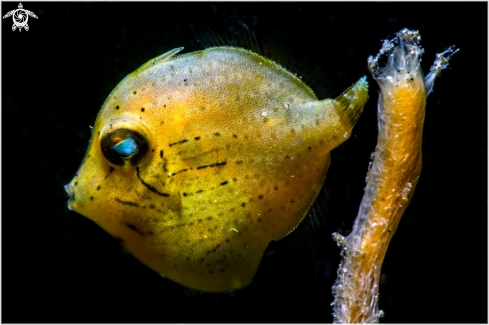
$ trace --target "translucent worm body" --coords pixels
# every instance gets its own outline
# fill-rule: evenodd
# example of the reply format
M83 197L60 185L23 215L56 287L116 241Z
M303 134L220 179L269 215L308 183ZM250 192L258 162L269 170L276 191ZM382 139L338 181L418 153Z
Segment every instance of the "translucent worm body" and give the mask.
M375 58L370 57L368 61L370 71L378 83L381 90L378 103L379 134L374 160L367 176L368 181L358 214L350 235L345 238L335 233L334 237L342 248L343 259L338 270L338 276L333 291L335 298L333 305L335 322L342 323L376 323L383 314L378 308L378 289L381 266L389 243L412 196L421 172L421 156L422 134L425 111L426 97L431 91L435 77L445 67L452 54L456 52L451 49L438 55L429 75L424 78L419 62L423 51L418 45L421 36L416 32L403 29L393 41L384 41L382 49ZM378 65L378 59L385 54L389 55L387 65L381 69Z

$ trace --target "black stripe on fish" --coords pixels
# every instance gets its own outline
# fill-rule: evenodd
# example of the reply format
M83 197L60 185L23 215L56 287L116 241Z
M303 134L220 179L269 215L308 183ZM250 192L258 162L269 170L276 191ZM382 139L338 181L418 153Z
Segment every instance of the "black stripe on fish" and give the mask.
M158 191L157 189L150 185L145 182L140 176L139 167L136 168L138 178L144 186L145 186L151 191L161 196L168 197L170 196L170 194L163 192Z

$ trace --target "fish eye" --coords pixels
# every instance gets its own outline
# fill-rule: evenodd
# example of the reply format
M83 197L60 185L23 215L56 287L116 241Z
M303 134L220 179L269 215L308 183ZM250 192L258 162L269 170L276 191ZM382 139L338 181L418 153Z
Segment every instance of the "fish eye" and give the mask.
M100 143L103 155L110 165L119 166L137 166L141 164L148 154L150 145L149 133L145 127L139 122L128 119L118 119L112 121L104 127L101 133L101 139Z

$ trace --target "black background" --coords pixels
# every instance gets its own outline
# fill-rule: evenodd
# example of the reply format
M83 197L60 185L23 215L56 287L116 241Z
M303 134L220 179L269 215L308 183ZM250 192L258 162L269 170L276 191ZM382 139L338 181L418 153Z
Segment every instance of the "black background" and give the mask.
M377 54L382 41L405 27L420 31L425 52L422 65L427 72L436 54L454 43L460 50L435 84L434 91L428 99L423 148L423 170L413 199L404 216L389 248L383 267L380 306L386 312L382 322L487 322L487 3L148 3L41 3L23 2L24 8L33 11L39 18L29 18L30 31L13 32L11 18L2 21L2 322L332 322L331 291L339 261L339 251L330 236L335 230L348 235L362 196L368 162L375 147L377 130L376 111L378 87L366 70L367 56ZM186 289L154 273L124 252L112 238L88 219L68 210L63 185L70 181L82 160L97 113L109 93L123 77L153 57L180 46L187 52L203 49L193 34L203 35L210 29L223 36L231 34L230 28L241 21L255 32L258 42L268 55L300 75L317 93L320 98L335 97L366 73L370 84L370 99L350 139L332 153L332 162L322 195L328 207L323 221L311 237L303 225L288 237L272 245L250 286L230 294L206 294ZM18 7L18 2L2 2L2 15Z

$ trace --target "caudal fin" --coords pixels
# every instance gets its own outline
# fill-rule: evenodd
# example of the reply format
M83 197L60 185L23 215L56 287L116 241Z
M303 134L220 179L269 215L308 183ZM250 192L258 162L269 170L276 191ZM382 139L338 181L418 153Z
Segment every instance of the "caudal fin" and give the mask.
M352 129L358 120L368 99L368 83L366 80L366 76L362 76L354 85L349 88L334 100L334 103L338 105L342 112L343 117L342 121L345 127L350 130Z

